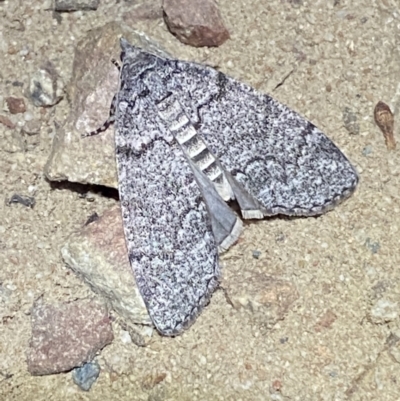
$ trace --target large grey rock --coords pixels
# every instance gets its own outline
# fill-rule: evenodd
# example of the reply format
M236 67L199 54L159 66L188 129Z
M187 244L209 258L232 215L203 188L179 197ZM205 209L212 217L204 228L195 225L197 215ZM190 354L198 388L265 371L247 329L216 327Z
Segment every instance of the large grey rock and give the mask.
M83 228L81 232L73 234L61 251L65 263L81 277L90 287L95 292L107 300L111 307L127 325L132 327L136 324L152 324L145 305L136 284L128 258L127 250L123 230L121 213L119 206L108 210L102 217Z
M65 180L87 184L94 184L117 188L117 178L114 151L114 127L112 126L105 132L95 137L81 138L82 134L92 131L100 127L108 117L112 99L118 88L118 70L111 62L112 57L118 59L120 53L119 38L123 36L132 43L160 54L165 54L158 46L150 41L145 35L135 32L123 25L116 23L110 23L98 29L91 31L78 45L75 53L72 78L68 86L68 96L72 108L64 125L57 128L53 143L51 154L45 167L45 174L49 180L60 181Z

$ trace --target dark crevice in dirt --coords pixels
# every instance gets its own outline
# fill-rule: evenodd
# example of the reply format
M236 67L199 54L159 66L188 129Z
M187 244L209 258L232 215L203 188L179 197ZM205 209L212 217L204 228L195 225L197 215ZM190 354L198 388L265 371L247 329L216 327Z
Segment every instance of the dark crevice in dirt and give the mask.
M80 197L85 198L89 194L97 194L107 198L110 198L119 201L119 194L117 189L112 188L105 186L89 184L85 184L77 183L66 181L59 181L59 182L47 180L52 190L68 190L77 193Z

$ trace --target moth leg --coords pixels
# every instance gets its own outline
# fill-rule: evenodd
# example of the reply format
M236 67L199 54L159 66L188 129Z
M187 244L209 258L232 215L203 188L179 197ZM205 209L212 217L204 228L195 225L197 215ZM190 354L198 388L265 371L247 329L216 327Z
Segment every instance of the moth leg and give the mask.
M187 158L204 199L209 213L213 234L218 246L218 251L221 253L227 251L238 239L241 233L243 224L241 220L225 202L220 196L214 186L206 176L196 165L194 162Z
M95 136L107 130L115 121L116 100L116 95L114 95L110 108L109 116L107 120L102 124L102 126L95 130L88 133L84 133L80 136L83 138L93 136Z
M111 61L114 66L117 67L118 71L121 71L121 67L119 63L116 59L112 58Z
M82 134L83 139L85 137L95 136L107 130L115 121L116 99L116 95L114 95L110 108L109 115L108 119L102 124L102 126L95 130L88 133L86 133ZM121 67L117 60L113 58L112 57L111 61L113 65L117 68L119 72L121 71Z

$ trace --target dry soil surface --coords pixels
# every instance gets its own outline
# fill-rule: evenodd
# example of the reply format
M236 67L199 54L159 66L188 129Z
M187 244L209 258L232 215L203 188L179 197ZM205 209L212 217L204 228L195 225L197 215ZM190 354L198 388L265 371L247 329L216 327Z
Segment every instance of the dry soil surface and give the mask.
M0 113L17 125L13 130L0 123L0 177L1 181L0 230L0 399L5 400L311 400L400 400L399 237L400 222L399 151L388 151L373 118L374 106L380 99L389 104L396 115L400 105L400 30L400 8L397 0L263 0L220 0L220 9L232 38L219 48L197 49L180 44L167 30L161 18L144 21L124 20L134 29L144 31L178 57L207 63L273 96L311 120L334 140L356 167L360 175L360 184L355 194L334 210L318 218L270 219L246 225L241 241L222 257L224 271L255 271L287 279L295 284L300 296L284 319L269 330L259 324L250 311L237 311L228 304L221 289L215 293L209 305L190 329L178 338L162 338L155 334L149 346L140 348L130 342L118 324L114 323L115 341L97 357L102 370L98 380L87 394L74 384L69 373L33 378L27 371L25 354L30 336L30 310L35 300L42 298L47 304L93 297L92 293L61 261L60 248L72 232L79 229L93 212L100 214L117 201L94 188L49 183L44 176L43 169L49 154L56 124L62 124L70 108L66 97L54 108L36 108L25 97L26 113L12 115L6 110L5 100L8 96L23 97L31 75L44 63L51 61L66 84L71 77L74 48L87 31L111 21L122 20L135 2L102 0L97 11L81 11L56 15L51 11L51 3L35 0L8 0L0 2ZM36 197L36 206L32 208L6 202L14 193ZM40 121L40 133L30 136L20 132L29 120ZM252 256L254 249L262 252L257 260Z

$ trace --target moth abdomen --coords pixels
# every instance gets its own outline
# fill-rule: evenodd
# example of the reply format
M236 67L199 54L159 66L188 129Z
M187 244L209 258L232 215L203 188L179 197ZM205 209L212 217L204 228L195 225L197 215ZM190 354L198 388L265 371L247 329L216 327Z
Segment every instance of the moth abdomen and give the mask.
M178 100L171 96L156 104L160 115L170 131L186 154L210 180L211 182L215 183L214 180L218 178L223 177L215 187L222 198L226 201L234 198L233 192L228 181L224 175L223 170L212 153L211 153L203 139L199 135L184 111Z

